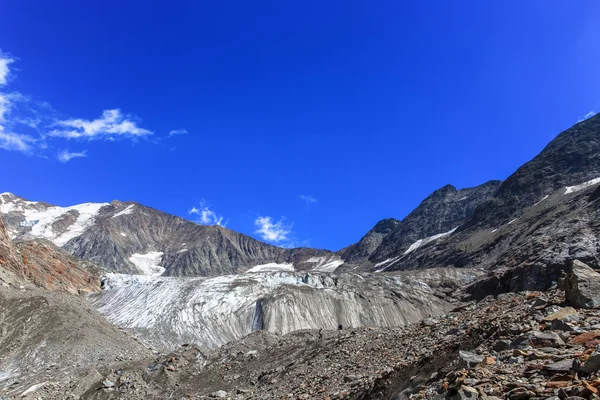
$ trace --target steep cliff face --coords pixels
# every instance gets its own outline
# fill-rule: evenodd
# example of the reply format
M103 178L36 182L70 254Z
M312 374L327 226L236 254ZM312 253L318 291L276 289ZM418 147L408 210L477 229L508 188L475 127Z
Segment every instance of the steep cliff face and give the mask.
M482 228L494 227L505 223L518 216L525 208L534 204L544 197L561 188L580 184L600 177L600 113L585 120L562 132L553 140L535 157L521 167L502 183L495 197L478 208L471 219L460 230L474 230Z
M17 285L19 284L20 280L24 278L25 274L24 268L17 250L10 239L1 219L0 220L0 286Z
M458 190L451 185L447 185L436 191L428 197L402 221L391 219L382 220L357 243L341 251L340 254L346 263L353 264L369 264L383 262L388 259L401 254L407 250L416 242L421 239L443 234L457 228L468 219L479 205L494 196L502 181L491 181L477 187Z
M364 262L361 257L352 258L361 248L361 242L341 252L347 264L345 268L356 266L379 271L389 271L437 267L477 267L506 270L520 265L529 271L538 271L541 280L546 273L540 269L542 265L557 265L569 258L577 258L594 266L599 264L597 237L600 233L597 213L600 178L600 115L597 115L561 133L536 157L521 167L504 182L493 181L473 189L469 194L447 186L435 192L392 230L383 235L381 242ZM473 198L474 202L462 208L456 205ZM535 282L516 285L522 288L535 287ZM371 232L364 238L370 238Z
M344 326L399 326L444 313L452 307L448 302L439 298L429 286L419 281L397 277L362 276L353 274L334 275L278 272L250 274L212 278L181 278L110 275L106 284L107 291L91 298L98 310L118 326L135 332L152 345L165 348L184 343L195 343L208 347L215 347L240 338L258 329L281 334L301 329L335 329L340 323Z

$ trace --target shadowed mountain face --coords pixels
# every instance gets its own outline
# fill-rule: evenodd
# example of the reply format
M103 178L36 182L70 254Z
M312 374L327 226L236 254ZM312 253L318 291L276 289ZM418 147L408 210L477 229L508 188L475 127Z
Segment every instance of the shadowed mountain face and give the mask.
M10 236L16 239L44 238L61 247L73 255L92 262L110 271L135 274L183 276L214 276L244 272L254 267L261 269L287 269L326 271L333 270L342 263L338 256L328 251L309 249L285 249L267 244L219 226L204 226L133 202L89 203L68 207L59 207L41 202L31 202L9 193L0 194L0 214L7 225Z
M597 237L600 233L598 210L600 175L600 115L596 115L560 134L536 157L524 165L503 182L492 181L472 189L457 190L450 186L439 189L402 221L395 221L392 228L382 232L379 224L358 243L340 252L348 264L344 267L354 266L385 271L447 266L496 268L504 270L521 265L538 268L542 265L560 265L568 258L576 257L595 266L599 265ZM474 201L463 209L459 206L461 199Z
M477 187L458 190L451 185L447 185L436 191L428 197L402 221L391 219L382 220L356 244L345 249L340 252L345 261L351 263L361 263L370 259L381 261L401 251L405 251L417 240L450 231L458 227L470 217L478 206L493 196L500 186L501 181L491 181Z

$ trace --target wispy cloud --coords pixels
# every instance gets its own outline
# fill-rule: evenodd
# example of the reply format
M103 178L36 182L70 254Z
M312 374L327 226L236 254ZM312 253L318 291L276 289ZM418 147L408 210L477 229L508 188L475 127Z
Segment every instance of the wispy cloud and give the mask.
M578 120L578 122L581 122L590 118L597 114L597 112L593 111L588 112L588 113Z
M91 141L98 140L115 141L122 139L136 140L153 137L154 133L141 125L137 117L123 112L118 108L104 110L99 118L93 119L67 117L58 114L48 103L36 100L17 92L10 92L5 89L12 80L13 74L12 66L18 59L5 53L0 50L0 106L0 149L14 151L56 159L61 162L67 162L74 158L87 156L87 152L71 152L59 149L66 147L65 140ZM171 132L169 136L187 133L183 128Z
M54 137L60 137L70 139L84 139L88 140L101 139L112 139L121 137L130 138L137 138L154 134L149 130L139 127L136 122L123 115L119 109L105 110L100 118L94 120L72 119L57 121L54 125L60 128L50 130L49 136Z
M171 130L168 135L169 138L175 136L180 135L184 135L188 134L188 131L185 129L174 129L176 130Z
M10 71L9 66L13 61L14 63L14 59L0 50L0 85L6 85L8 81Z
M299 195L299 199L300 199L305 202L307 206L318 203L318 199L315 198L310 195Z
M284 246L292 241L291 237L293 224L287 224L283 218L276 222L274 222L273 218L269 216L259 216L254 222L256 227L258 228L255 233L259 234L262 239L269 242Z
M31 152L36 144L37 143L35 139L29 136L10 132L6 132L0 124L0 149L11 151L17 151L25 153Z
M206 201L202 200L198 208L193 207L187 212L191 215L199 216L197 222L203 225L216 225L225 227L228 224L223 222L224 218L223 216L217 215L214 211L209 208Z
M67 150L63 150L58 153L57 158L60 162L65 163L66 163L75 158L78 158L87 157L87 153L85 150L80 152L70 152Z

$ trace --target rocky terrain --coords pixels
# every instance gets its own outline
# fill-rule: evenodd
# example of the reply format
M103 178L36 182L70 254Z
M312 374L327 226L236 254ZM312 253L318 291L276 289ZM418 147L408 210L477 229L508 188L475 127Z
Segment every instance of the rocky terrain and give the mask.
M390 328L361 328L347 327L343 330L305 330L281 336L261 330L212 352L187 343L175 351L146 363L123 363L99 370L98 380L90 385L82 398L97 399L126 398L130 399L175 398L288 399L510 399L596 399L600 382L600 310L585 303L585 299L599 294L593 284L600 283L600 274L581 263L570 267L570 274L559 283L566 291L555 288L545 292L510 293L460 305L447 314L404 327ZM54 388L42 390L47 399L59 395Z
M96 273L95 267L83 262L76 262L74 258L50 244L36 241L13 244L0 221L0 395L17 395L46 385L68 387L69 393L78 394L81 387L90 383L85 380L91 366L107 365L112 362L130 359L138 360L152 355L144 346L109 323L96 311L84 297L75 294L98 290L99 281L91 285L86 279ZM92 270L85 270L88 265Z
M304 248L282 249L218 226L203 226L133 202L89 203L65 207L29 201L9 193L0 193L0 395L36 399L162 399L166 398L299 399L530 400L597 400L600 387L600 114L560 134L540 154L505 180L460 190L448 185L434 192L403 220L383 219L357 243L337 252Z
M508 270L518 265L539 268L551 264L560 264L571 256L598 266L598 197L593 195L600 182L600 115L596 115L561 133L535 158L521 167L503 182L493 181L473 189L477 194L474 208L461 208L458 193L454 188L447 186L435 192L402 221L383 220L358 243L339 252L346 262L343 269L388 271L434 267L476 267ZM434 224L430 221L452 221L445 224ZM422 228L424 222L428 229Z
M359 264L371 259L376 260L384 260L397 253L405 251L418 240L454 230L472 216L476 208L494 195L500 186L501 181L491 181L477 187L458 190L451 185L447 185L436 191L428 197L402 221L391 219L382 220L358 242L340 251L340 254L346 263Z

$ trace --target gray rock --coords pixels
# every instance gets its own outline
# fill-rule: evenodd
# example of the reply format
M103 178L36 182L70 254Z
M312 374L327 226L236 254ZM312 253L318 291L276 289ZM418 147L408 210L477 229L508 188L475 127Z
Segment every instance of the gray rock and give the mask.
M531 339L530 335L526 334L524 334L519 336L510 343L510 347L514 349L522 349L527 347L531 345Z
M561 337L557 333L551 332L544 332L534 331L532 334L532 338L534 343L541 346L542 345L561 346L565 344Z
M573 366L574 362L574 359L564 359L566 360L559 361L554 363L548 364L544 366L544 370L545 370L553 372L567 372L571 370Z
M460 350L459 353L459 360L458 365L462 368L473 368L484 360L484 356L478 355L474 353Z
M493 350L497 352L499 352L507 350L511 348L511 342L508 340L498 340L493 346Z
M581 372L588 374L591 374L599 370L600 370L600 352L596 351L595 351L584 364L580 367Z
M475 400L479 398L479 395L476 389L472 387L466 386L462 386L460 390L458 391L457 395L453 396L452 399L457 400Z
M569 267L569 271L566 284L565 296L567 301L576 307L585 308L600 308L600 274L579 260L574 260Z

